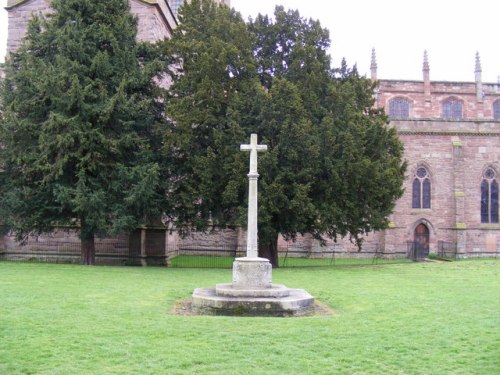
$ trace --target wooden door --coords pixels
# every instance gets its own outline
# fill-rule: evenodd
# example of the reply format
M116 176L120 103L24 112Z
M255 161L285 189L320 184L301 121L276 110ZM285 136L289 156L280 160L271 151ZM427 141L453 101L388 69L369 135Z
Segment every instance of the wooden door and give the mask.
M421 223L415 229L414 235L415 251L415 255L417 259L427 258L429 254L429 230L426 225Z

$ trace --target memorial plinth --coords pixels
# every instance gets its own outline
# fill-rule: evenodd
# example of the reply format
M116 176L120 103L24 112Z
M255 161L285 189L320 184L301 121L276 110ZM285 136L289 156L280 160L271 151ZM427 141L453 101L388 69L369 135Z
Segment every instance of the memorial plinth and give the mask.
M219 295L215 288L201 288L195 290L192 297L192 308L197 313L208 315L243 316L259 316L280 317L303 316L313 312L314 310L314 298L304 290L300 289L288 289L288 295L281 297L266 297L250 296L256 290L252 290L244 296L239 297Z
M267 146L257 144L257 135L252 133L250 145L241 145L241 151L250 151L250 170L248 174L249 184L248 211L247 244L246 257L236 258L233 264L233 271L232 284L219 284L214 288L199 288L194 291L192 297L192 307L195 312L210 315L266 316L300 316L309 313L313 308L314 298L303 289L290 289L280 284L272 284L272 267L268 259L258 257L258 216L258 201L257 184L259 176L257 172L257 152L267 150Z

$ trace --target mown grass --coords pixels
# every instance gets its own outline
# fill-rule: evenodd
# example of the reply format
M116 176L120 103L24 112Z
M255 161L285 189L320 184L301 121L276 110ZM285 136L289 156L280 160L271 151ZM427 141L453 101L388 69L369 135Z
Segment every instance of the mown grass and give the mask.
M194 268L192 267L201 268L231 268L233 262L235 258L228 256L216 256L194 255L180 255L169 259L170 266L176 268Z
M294 267L323 266L338 266L361 265L385 264L406 263L411 263L412 260L405 258L375 258L371 257L355 258L332 257L328 258L302 258L288 257L286 258L280 258L279 261L281 267Z
M285 318L255 318L180 316L171 314L176 301L189 297L194 289L231 281L231 270L194 269L86 267L65 265L0 262L0 374L494 374L500 371L500 316L499 262L492 259L457 262L314 268L288 268L273 271L273 282L305 289L337 312L329 317Z
M404 263L408 263L413 262L407 258L397 258L391 259L367 257L361 258L343 258L339 257L319 258L306 258L284 257L279 257L279 263L280 267L309 267L357 265L385 264ZM179 268L231 268L235 257L223 256L195 255L179 255L169 259L170 267Z

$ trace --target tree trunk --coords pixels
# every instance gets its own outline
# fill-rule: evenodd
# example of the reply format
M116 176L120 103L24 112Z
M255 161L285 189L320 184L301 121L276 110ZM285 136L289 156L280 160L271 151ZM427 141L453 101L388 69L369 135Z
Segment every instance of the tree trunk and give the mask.
M93 237L89 239L81 239L81 264L84 265L95 265L95 248L94 237Z
M278 257L278 237L273 239L268 241L259 241L258 249L258 253L259 257L266 258L269 260L273 268L279 268Z
M81 220L80 238L81 240L81 265L95 265L95 238L93 230L85 226L84 220Z

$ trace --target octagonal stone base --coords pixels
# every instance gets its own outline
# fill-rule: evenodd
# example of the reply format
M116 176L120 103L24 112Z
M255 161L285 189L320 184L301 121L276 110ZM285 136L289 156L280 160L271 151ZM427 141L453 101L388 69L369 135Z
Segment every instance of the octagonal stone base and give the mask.
M194 291L192 297L192 309L194 313L209 315L258 316L298 316L305 315L314 310L314 298L303 289L290 289L280 284L272 284L272 267L268 259L256 257L245 257L235 259L233 266L233 279L231 284L217 284L215 288L199 288Z
M193 311L199 314L212 315L246 316L266 316L275 317L298 316L306 315L314 309L314 298L303 289L289 289L283 286L277 286L278 289L284 288L286 295L281 297L249 296L230 296L218 295L215 288L199 288L194 291L192 297L192 307ZM255 291L258 295L261 291L256 292L254 289L251 293L252 295ZM218 285L219 290L221 290L220 286Z
M283 285L279 284L272 284L268 287L264 288L237 287L233 284L217 284L215 288L215 292L217 296L234 297L253 297L276 298L286 297L290 295L290 290Z

